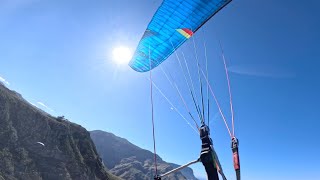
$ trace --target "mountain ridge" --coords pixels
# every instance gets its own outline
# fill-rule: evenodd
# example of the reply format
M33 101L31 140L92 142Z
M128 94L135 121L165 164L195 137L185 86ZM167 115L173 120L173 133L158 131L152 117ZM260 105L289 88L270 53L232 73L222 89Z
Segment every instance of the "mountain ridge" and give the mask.
M119 177L126 179L137 179L142 180L149 179L153 179L154 167L154 154L147 150L141 148L128 141L127 139L123 138L117 136L112 133L99 130L90 131L91 137L96 146L98 152L103 161L109 162L105 164L110 171L110 172ZM164 178L163 179L168 179L173 180L175 179L182 180L186 179L191 180L198 180L193 174L193 170L188 167L181 171ZM161 157L157 155L157 162L158 170L159 174L165 173L179 166L180 165L165 162Z
M88 131L80 125L54 117L43 111L33 106L28 102L18 93L9 89L0 83L0 180L15 180L19 179L30 180L43 180L41 179L52 180L58 179L65 180L107 180L115 180L120 179L107 172L101 160L91 139Z

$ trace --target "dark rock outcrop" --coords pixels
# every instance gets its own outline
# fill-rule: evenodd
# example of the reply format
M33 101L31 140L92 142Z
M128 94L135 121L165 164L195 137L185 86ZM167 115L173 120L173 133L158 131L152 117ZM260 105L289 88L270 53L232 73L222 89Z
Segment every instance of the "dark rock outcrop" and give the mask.
M154 160L154 154L147 150L142 149L139 147L131 143L126 139L115 136L114 134L98 130L90 132L92 139L96 146L98 152L100 156L105 163L106 167L109 168L111 173L124 179L129 180L146 180L153 179L154 167L153 158ZM191 180L197 180L194 176L191 168L186 168L184 171L178 172L171 175L162 179L178 180L182 180L186 179ZM158 155L157 158L159 175L173 169L177 167L178 165L165 162Z
M90 137L89 132L79 125L53 117L33 106L23 99L21 95L8 89L4 86L0 84L0 179L11 180L21 179L26 180L39 180L43 179L48 180L69 180L73 179L78 180L108 180L119 179L108 173L104 167L102 162L97 153L94 145Z

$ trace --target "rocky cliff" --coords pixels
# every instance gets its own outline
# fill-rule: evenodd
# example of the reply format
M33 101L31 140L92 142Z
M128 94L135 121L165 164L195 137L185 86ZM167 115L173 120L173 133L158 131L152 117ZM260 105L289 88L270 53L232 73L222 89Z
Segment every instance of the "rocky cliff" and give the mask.
M67 121L62 118L55 118L33 106L22 98L22 96L0 84L0 180L14 180L18 179L25 180L39 180L43 179L48 180L95 180L118 179L106 171L93 143L88 132L81 126Z
M114 134L102 131L97 130L95 131L91 131L90 133L94 143L100 156L107 166L113 174L127 180L146 180L153 179L154 169L154 154L147 150L141 149L140 147L136 146L125 139L115 136ZM194 176L191 168L187 168L182 171L171 175L163 179L178 180L182 180L186 179L191 180L197 180ZM170 163L164 162L158 155L157 158L159 175L173 169L177 167L178 165Z

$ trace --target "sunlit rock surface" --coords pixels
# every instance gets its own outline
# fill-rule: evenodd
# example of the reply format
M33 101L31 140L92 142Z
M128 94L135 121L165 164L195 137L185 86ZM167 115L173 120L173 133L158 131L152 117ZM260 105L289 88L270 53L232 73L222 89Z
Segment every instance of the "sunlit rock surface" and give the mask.
M88 132L81 126L67 121L63 119L59 119L51 116L32 105L23 99L21 95L8 89L4 86L0 84L0 180L78 180L94 180L119 179L108 173L98 155Z

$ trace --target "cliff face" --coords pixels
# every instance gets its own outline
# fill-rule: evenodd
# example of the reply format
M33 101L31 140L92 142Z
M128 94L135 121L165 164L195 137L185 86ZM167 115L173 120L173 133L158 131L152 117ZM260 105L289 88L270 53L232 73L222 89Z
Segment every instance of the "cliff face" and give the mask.
M154 154L147 150L142 149L134 145L127 140L116 136L110 133L97 130L90 132L91 136L99 154L102 159L113 174L120 177L124 179L141 180L153 179L154 167ZM187 168L183 171L172 174L167 177L162 179L182 180L186 179L191 180L197 180L194 176L191 168ZM168 163L164 161L158 156L157 158L159 175L160 174L167 172L178 166L174 164Z
M98 155L88 132L82 127L76 124L60 119L53 117L33 106L22 98L22 96L15 92L8 89L0 84L0 180L12 180L16 179L31 180L38 180L42 179L51 180L72 180L70 179L80 180L117 179L106 171L101 160Z

